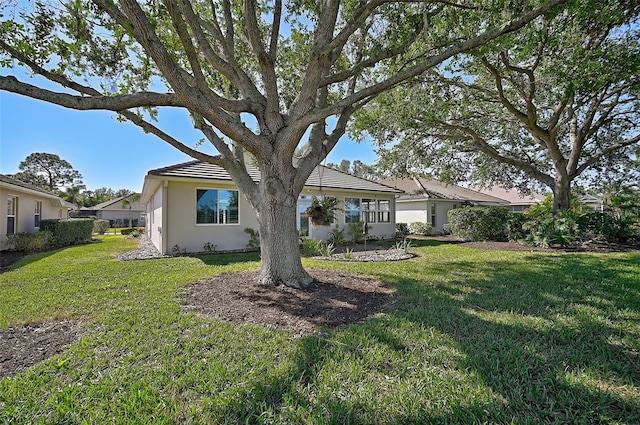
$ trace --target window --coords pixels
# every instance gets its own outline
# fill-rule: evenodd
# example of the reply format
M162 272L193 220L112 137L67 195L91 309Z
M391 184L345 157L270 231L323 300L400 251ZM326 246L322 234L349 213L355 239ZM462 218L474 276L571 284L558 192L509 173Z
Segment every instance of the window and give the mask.
M42 202L40 201L35 201L34 218L34 227L39 228L40 226L40 222L42 207Z
M369 223L376 223L376 200L372 199L362 199L361 203L363 211L362 214L362 221Z
M345 198L344 206L345 216L345 223L357 223L361 221L369 223L381 222L390 222L390 200L379 200L364 198Z
M432 204L431 205L431 225L432 227L436 227L436 204L434 203Z
M238 196L238 190L201 189L197 189L196 214L196 224L237 224L239 221Z
M360 220L360 211L361 213L360 204L360 198L345 198L344 206L345 216L345 223L358 223Z
M378 222L382 223L385 222L390 222L390 201L388 200L379 200L378 203Z
M7 205L7 234L16 234L16 216L17 202L17 198L13 196L8 196Z

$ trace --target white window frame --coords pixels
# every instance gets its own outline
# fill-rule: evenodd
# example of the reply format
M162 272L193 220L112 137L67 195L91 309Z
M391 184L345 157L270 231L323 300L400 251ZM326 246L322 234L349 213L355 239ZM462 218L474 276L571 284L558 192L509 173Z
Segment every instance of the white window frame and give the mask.
M34 227L39 229L40 225L42 210L42 201L37 200L35 201L34 212Z
M344 220L345 224L350 224L355 222L347 220L349 216L348 213L358 211L359 222L376 223L391 223L391 200L385 199L380 199L373 197L364 197L346 196L344 199ZM357 200L358 209L347 209L348 204L346 200ZM388 206L387 209L381 209L381 202L386 202ZM386 220L381 220L381 219L386 213Z
M6 210L7 214L6 222L7 228L6 227L7 234L13 234L17 233L17 219L18 201L18 197L10 194L7 198ZM13 227L10 233L9 222L9 218L13 218Z
M196 226L235 226L240 225L240 195L239 190L235 189L224 188L216 187L198 187L195 191L195 211L194 222ZM198 220L198 191L215 191L219 192L221 191L236 192L238 201L237 212L237 222L233 222L199 223ZM217 199L217 203L216 208L215 215L219 220L220 208L220 198L218 194Z

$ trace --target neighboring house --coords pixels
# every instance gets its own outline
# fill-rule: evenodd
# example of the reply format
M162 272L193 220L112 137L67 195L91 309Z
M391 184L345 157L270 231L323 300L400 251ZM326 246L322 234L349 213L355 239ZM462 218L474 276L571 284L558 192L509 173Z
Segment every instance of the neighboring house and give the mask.
M544 201L547 195L533 192L529 195L523 195L515 189L506 189L496 186L489 188L472 187L472 189L482 193L502 199L508 202L508 207L512 213L522 212L530 206Z
M602 196L598 196L586 194L584 195L578 196L578 202L582 205L594 211L603 212L604 210L604 202Z
M444 231L444 226L447 222L447 214L449 210L467 205L484 206L507 206L508 202L499 198L483 194L473 190L424 178L388 178L380 181L380 183L396 188L404 192L396 201L396 221L400 223L427 222L432 226L431 232L435 234Z
M8 249L6 235L24 232L35 232L39 230L40 221L44 219L53 219L68 218L68 210L74 206L53 194L37 187L4 175L0 174L0 217L0 250Z
M83 207L75 214L78 216L94 216L99 219L108 220L119 226L129 226L129 213L131 208L131 216L134 226L144 227L146 225L145 216L145 206L141 203L140 199L134 200L133 195L128 195L115 198L91 207ZM126 200L130 200L129 204L122 204Z
M206 162L192 161L149 171L145 178L141 201L146 205L147 221L147 233L156 247L164 254L171 253L175 246L188 252L201 252L208 242L221 251L245 249L250 237L244 228L259 229L257 218L253 209L224 169ZM377 237L393 237L395 230L395 199L401 192L396 189L334 170L320 165L310 176L298 200L297 226L301 233L311 238L326 240L336 227L343 229L350 223L366 219L369 223L369 235ZM311 203L314 196L337 197L340 201L337 223L327 226L314 226L305 212ZM260 171L248 164L247 168L254 181L260 181Z

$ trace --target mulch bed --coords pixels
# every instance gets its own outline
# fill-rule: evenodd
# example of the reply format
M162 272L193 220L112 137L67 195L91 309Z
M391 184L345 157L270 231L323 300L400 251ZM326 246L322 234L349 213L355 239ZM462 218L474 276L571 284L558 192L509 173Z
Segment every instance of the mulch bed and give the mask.
M296 336L318 334L324 330L362 322L389 308L393 292L379 281L366 276L325 270L308 270L314 280L308 288L300 290L281 285L277 287L258 283L258 271L224 274L186 286L181 298L184 309L235 323L246 323L262 325L266 327L290 331Z

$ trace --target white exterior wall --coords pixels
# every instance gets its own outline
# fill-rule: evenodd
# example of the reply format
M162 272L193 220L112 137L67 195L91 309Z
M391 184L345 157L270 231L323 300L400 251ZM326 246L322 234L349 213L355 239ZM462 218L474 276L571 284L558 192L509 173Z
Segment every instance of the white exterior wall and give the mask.
M0 188L0 250L8 249L7 240L7 206L9 197L12 196L16 197L15 233L24 232L36 232L40 229L35 226L35 204L37 201L41 202L40 220L49 219L68 218L68 211L66 207L60 206L60 200L56 198L52 198L9 188Z
M408 201L396 202L396 219L398 223L405 223L407 224L415 222L430 222L427 211L427 201L423 200L416 201Z
M449 210L460 207L460 202L436 200L418 200L414 201L404 201L396 203L397 221L401 223L425 222L431 224L432 222L432 205L435 205L435 225L431 230L432 234L438 233L444 231L444 226L447 222L447 214Z

